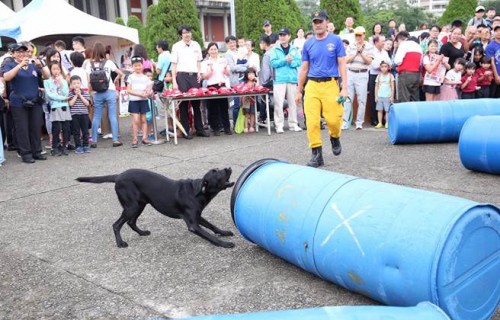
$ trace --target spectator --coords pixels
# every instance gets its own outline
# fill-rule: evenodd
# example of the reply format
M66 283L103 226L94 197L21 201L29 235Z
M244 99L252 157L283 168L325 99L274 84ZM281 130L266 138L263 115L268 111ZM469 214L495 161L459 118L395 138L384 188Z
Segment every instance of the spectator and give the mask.
M395 41L397 32L396 27L396 21L392 19L388 21L388 28L387 39L393 41L393 42Z
M397 34L398 49L394 57L394 62L397 66L398 76L397 89L399 102L419 101L420 68L420 63L422 56L422 49L416 42L409 40L409 32L404 31Z
M248 67L248 61L244 63L238 63L238 53L236 45L236 37L230 35L225 38L226 46L228 50L227 51L224 57L227 61L229 66L230 72L229 78L230 82L230 86L232 87L238 84L242 78L244 73ZM238 117L240 102L240 98L234 98L233 103L233 115L232 113L233 125Z
M446 42L441 48L440 53L449 58L448 65L452 66L457 58L464 58L465 54L464 46L462 42L462 35L460 27L455 27L451 32L450 37L450 41Z
M476 93L480 88L478 85L478 77L475 71L475 64L472 62L467 62L465 65L465 72L461 80L461 88L462 92L461 99L476 99Z
M474 49L470 60L468 61L471 61L475 63L476 65L476 69L480 68L481 64L481 61L484 56L484 50L482 46L478 46L478 47Z
M255 47L255 44L253 40L247 40L246 42L246 46L248 54L248 67L254 68L256 70L256 74L257 76L260 71L260 56L254 51Z
M66 44L65 42L61 40L57 40L54 44L54 48L60 53L61 59L61 63L64 69L68 71L71 71L73 67L70 60L70 54L73 52L69 50L66 50Z
M451 24L451 28L450 26L449 31L446 35L443 36L441 40L443 44L447 43L451 35L451 33L455 28L459 28L461 29L463 24L462 21L458 20L454 20ZM465 46L466 41L464 36L461 40L461 41Z
M353 24L354 26L354 19L351 17L347 17L345 21L345 28L341 30L339 34L342 35L353 33L354 33Z
M261 70L258 75L259 81L261 85L269 89L273 88L274 71L270 62L271 44L269 36L263 36L260 40L260 49L264 52L261 63ZM265 103L261 97L259 97L258 102L259 116L258 123L264 124L267 118L266 107ZM272 96L270 93L269 97L269 101L271 101ZM270 116L274 113L272 113L268 116Z
M298 28L296 34L297 38L295 38L292 42L292 46L296 47L301 54L302 50L302 49L306 40L304 36L304 29L302 28Z
M47 158L42 154L41 139L42 117L43 112L39 95L39 82L41 79L41 70L36 68L34 64L29 62L34 48L18 44L11 48L14 53L14 61L9 61L3 68L3 74L5 81L9 82L10 90L9 102L14 122L18 153L24 163L33 163L37 160L46 160Z
M332 33L332 35L335 31L335 27L333 22L329 22L327 25L327 32Z
M278 34L272 32L272 26L269 20L265 20L262 25L263 27L263 33L261 36L265 35L270 37L270 40L272 45L276 43L278 40Z
M370 103L370 121L371 125L376 126L378 121L378 116L376 106L375 96L376 91L375 89L377 76L381 73L381 63L385 62L389 65L391 60L387 51L384 49L385 45L385 36L381 35L377 35L372 37L373 43L373 59L370 65L368 87Z
M297 70L301 63L301 55L296 48L290 45L290 29L284 28L279 31L279 44L273 48L270 54L270 62L275 71L275 78L273 82L273 93L275 105L274 108L274 122L277 133L283 133L284 121L283 109L285 97L288 103L288 124L289 130L297 132L302 131L298 124L297 117L297 107L295 103L295 96L297 89L298 74Z
M164 81L165 75L171 68L171 64L170 53L168 50L168 42L165 40L161 40L156 43L156 49L158 53L158 61L156 67L156 72L158 75L158 80Z
M385 128L388 128L388 114L390 105L393 103L395 90L394 85L394 80L393 75L389 72L390 68L389 64L385 61L381 61L379 66L381 72L377 75L376 80L376 85L374 90L374 94L376 103L376 107L378 118L378 122L375 127L378 129L383 128L383 116L385 111Z
M442 54L438 56L438 41L434 39L428 43L428 50L424 56L422 62L425 72L422 89L425 94L425 101L432 101L437 100L437 98L440 93L440 88L445 76L446 69L450 68L446 61L447 59Z
M442 46L442 42L439 39L439 35L441 31L440 27L436 25L432 25L429 31L429 37L420 42L420 45L422 49L422 52L427 52L428 50L428 45L429 41L434 40L438 41L438 53Z
M148 69L153 70L154 68L153 63L152 61L148 59L148 56L146 48L141 44L138 44L134 45L133 50L132 57L137 56L138 56L142 58L142 64L143 70Z
M490 97L496 98L500 98L500 38L500 25L496 25L494 29L494 37L492 41L487 45L485 52L488 57L491 57L491 63L494 75L493 81L496 85L491 88Z
M489 57L482 57L480 64L480 68L476 68L476 73L478 77L478 85L480 88L477 93L478 98L490 98L490 88L493 78L493 72L491 68L491 61Z
M441 86L440 93L438 100L443 101L454 100L458 99L458 95L457 88L461 85L461 81L462 73L465 67L466 62L464 58L459 58L455 60L453 68L449 70L446 74L443 85Z
M201 68L202 76L207 82L207 87L219 89L226 86L230 72L228 63L226 59L218 56L218 45L214 42L210 42L207 46L209 57L202 62ZM225 134L230 135L232 134L230 126L229 115L229 104L227 98L223 98L219 99L207 99L208 117L208 122L215 136L220 136L220 129L224 129Z
M383 34L383 28L381 24L377 22L377 24L376 22L372 28L372 34L369 38L369 42L372 46L374 44L373 41L373 37L376 36L382 36ZM384 38L385 40L385 37Z
M367 97L367 89L369 76L368 71L373 59L373 47L365 39L366 32L363 26L359 26L354 29L355 38L355 42L349 45L346 62L347 64L347 75L349 99L344 104L343 125L343 129L347 129L350 124L350 120L355 95L356 95L358 104L356 123L356 130L362 130L363 126Z
M99 68L103 61L107 79L109 78L108 89L102 92L94 92L93 101L94 99L94 111L92 123L92 141L91 148L97 148L97 131L101 123L102 113L104 109L104 105L106 105L111 126L113 143L113 147L118 147L123 145L119 140L117 109L117 94L115 85L111 78L111 72L113 71L117 73L118 80L124 77L123 71L122 73L112 61L105 59L106 55L104 44L97 42L93 45L92 59L86 66L86 71L89 76L94 68Z
M496 14L496 9L493 7L491 7L487 9L485 21L486 22L486 26L490 28L490 30L493 26L493 21Z
M398 32L408 31L406 29L406 25L403 23L401 23L398 28Z
M488 23L484 18L485 9L484 6L480 5L476 7L475 12L475 16L470 20L469 21L467 25L470 26L476 26L476 27L480 25L487 25Z
M4 66L7 64L15 61L15 52L12 50L17 46L16 42L8 45L8 52L3 55L0 59L0 83L4 84L4 88L1 93L3 98L5 102L5 109L0 114L0 126L2 130L4 142L2 143L7 143L7 151L16 151L17 147L15 130L14 121L8 99L10 95L10 85L4 79ZM5 119L5 128L4 126L3 119Z
M82 53L87 58L91 58L85 55L86 51L84 38L81 36L76 36L72 38L72 47L74 51Z
M201 79L201 61L203 60L201 47L197 42L192 40L192 28L186 25L181 25L177 30L181 40L174 44L172 48L172 70L174 89L178 89L182 92L186 92L191 88L199 88ZM209 137L209 134L204 130L200 108L200 103L198 99L190 102L193 109L194 123L196 134L201 137ZM187 134L183 137L189 140L193 138L190 133L189 118L189 101L182 101L179 107L181 118L181 122Z

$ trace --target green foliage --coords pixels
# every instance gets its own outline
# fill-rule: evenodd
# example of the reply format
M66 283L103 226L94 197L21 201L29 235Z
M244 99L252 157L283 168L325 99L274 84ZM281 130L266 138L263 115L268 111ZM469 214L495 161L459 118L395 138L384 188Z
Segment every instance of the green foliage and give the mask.
M125 23L123 19L124 18L118 17L115 19L115 23L117 23L117 24L125 26Z
M330 20L334 23L336 30L341 30L345 28L345 24L344 24L346 17L354 17L355 26L362 25L364 18L358 0L320 0L320 8L325 10L328 15Z
M439 21L439 24L442 25L450 24L453 20L461 20L465 26L474 15L474 11L477 4L477 0L450 0L450 1L445 11Z
M258 42L260 37L263 32L262 23L265 20L269 20L273 28L273 32L278 32L279 29L286 27L290 29L292 34L292 40L295 36L295 30L300 27L305 27L304 19L299 9L295 0L264 0L257 2L254 0L235 0L235 9L237 28L237 34Z
M482 3L482 4L486 9L487 10L492 7L495 8L497 14L499 14L500 12L500 0L488 0L483 2Z
M194 1L175 0L159 0L158 4L149 6L146 21L146 39L144 44L148 51L148 56L157 59L156 42L160 40L166 40L171 48L174 43L178 42L180 38L177 33L177 28L184 24L190 26L192 29L193 40L198 42L203 49L204 43L202 39L200 28L200 22L198 16L198 12L196 7Z
M310 17L312 13L319 10L318 0L303 0L297 3L297 4L304 18L305 24L308 28L305 29L310 30L312 29L310 22Z
M146 33L147 31L138 17L134 15L130 15L128 19L127 24L128 27L137 29L139 34L139 43L144 44L147 38Z

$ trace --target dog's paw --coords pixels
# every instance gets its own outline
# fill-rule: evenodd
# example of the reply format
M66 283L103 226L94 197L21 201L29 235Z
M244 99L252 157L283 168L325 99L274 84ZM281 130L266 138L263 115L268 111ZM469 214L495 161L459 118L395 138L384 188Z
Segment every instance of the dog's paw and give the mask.
M127 248L128 246L128 244L124 241L120 241L122 242L117 243L117 246L120 248Z
M229 231L220 230L220 232L218 234L222 236L234 236L233 232Z
M151 232L147 230L143 230L140 234L140 236L148 236L152 233Z
M234 248L235 246L235 244L231 242L221 242L220 245L221 247L228 248Z

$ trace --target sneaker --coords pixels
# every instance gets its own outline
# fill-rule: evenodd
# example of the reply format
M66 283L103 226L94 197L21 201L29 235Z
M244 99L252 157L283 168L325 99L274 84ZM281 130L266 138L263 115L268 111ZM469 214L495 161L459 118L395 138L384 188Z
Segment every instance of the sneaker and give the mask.
M378 123L375 127L377 129L383 128L383 127L382 123Z
M285 133L284 132L283 128L277 128L276 131L276 133L281 134Z
M385 128L388 129L388 123L386 121Z
M46 149L51 150L52 148L51 143L50 145L46 145L45 148Z
M155 134L151 134L147 136L147 140L152 141L154 141L155 140L154 135Z
M301 130L303 129L298 126L293 126L289 128L290 131L299 132L303 131Z
M90 153L91 151L89 146L84 146L83 149L84 153Z
M47 151L43 150L39 153L42 155L48 154L47 153Z
M356 130L361 131L359 130L363 130L362 126L356 126Z
M51 156L61 156L62 154L59 149L52 149L51 152Z
M343 130L348 130L348 126L345 124L343 124L341 128Z
M119 147L123 145L123 143L119 141L114 141L112 145L114 147Z
M103 137L101 138L106 139L111 139L112 138L112 134L110 133L103 135Z
M91 143L90 146L90 148L97 148L97 143Z
M84 152L84 151L83 147L78 147L75 149L75 153L78 154L83 154Z

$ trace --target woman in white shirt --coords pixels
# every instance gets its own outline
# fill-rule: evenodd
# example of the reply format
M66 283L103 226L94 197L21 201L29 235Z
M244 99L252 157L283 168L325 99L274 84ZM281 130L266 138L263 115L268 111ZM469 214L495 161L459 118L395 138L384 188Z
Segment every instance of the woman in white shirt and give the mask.
M297 48L302 55L302 50L305 42L306 40L304 36L304 29L302 28L298 28L297 31L296 36L297 34L297 38L292 41L292 46L294 46Z
M218 45L212 41L207 47L208 57L202 63L201 68L201 72L204 80L206 80L207 88L214 88L218 89L226 86L229 82L229 78L228 78L230 71L227 59L219 57ZM229 104L227 98L223 98L219 99L208 99L207 101L209 125L213 131L215 136L219 136L222 127L224 130L225 134L232 135L229 119Z

